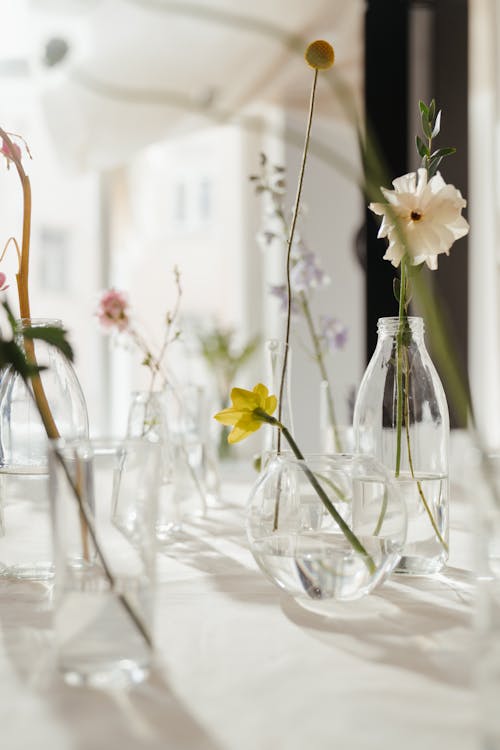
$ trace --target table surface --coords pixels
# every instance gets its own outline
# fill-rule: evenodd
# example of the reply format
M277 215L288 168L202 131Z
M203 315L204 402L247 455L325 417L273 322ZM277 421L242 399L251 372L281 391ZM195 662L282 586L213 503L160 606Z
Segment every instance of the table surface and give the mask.
M156 625L157 665L148 681L130 691L103 691L65 686L54 668L50 602L33 583L4 590L0 602L0 747L4 750L134 750L145 748L183 750L365 749L468 750L477 747L476 702L472 675L474 593L469 512L458 491L452 495L451 565L434 578L397 577L388 581L373 594L357 602L334 604L330 615L313 613L279 592L260 572L245 544L243 507L249 489L238 470L223 483L223 503L186 529L175 544L163 547L159 557L159 581Z

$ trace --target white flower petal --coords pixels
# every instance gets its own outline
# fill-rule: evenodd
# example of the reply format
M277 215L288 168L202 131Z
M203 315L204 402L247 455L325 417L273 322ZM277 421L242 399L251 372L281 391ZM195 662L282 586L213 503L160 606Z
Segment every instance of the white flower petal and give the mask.
M428 180L427 170L420 168L417 172L409 173L393 180L394 190L381 189L387 203L371 203L370 209L383 217L378 234L381 238L388 237L389 245L384 258L390 261L393 265L398 266L406 252L410 255L412 263L416 265L424 262L433 270L437 268L437 255L448 252L455 240L466 235L470 227L460 211L467 205L460 192L452 185L447 185L439 173Z
M404 175L395 179L394 179L392 183L394 187L396 192L407 193L414 193L416 189L416 173L412 172ZM383 193L390 192L382 188Z
M428 183L427 178L428 177L426 168L418 168L418 180L415 192L416 195L421 195L427 187Z
M375 203L373 202L369 204L369 209L373 212L378 215L384 215L386 210L386 204L380 203Z
M405 253L404 247L393 240L389 245L383 259L389 260L393 266L398 267Z

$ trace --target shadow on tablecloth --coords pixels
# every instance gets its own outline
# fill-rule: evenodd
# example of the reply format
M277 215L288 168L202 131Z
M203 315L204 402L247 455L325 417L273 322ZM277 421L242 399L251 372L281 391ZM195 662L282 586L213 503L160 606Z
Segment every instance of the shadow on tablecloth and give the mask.
M283 595L281 599L281 609L289 620L307 631L314 637L336 649L340 649L364 660L388 665L427 677L445 684L466 688L471 686L472 662L474 649L473 618L474 591L471 580L464 571L447 568L441 574L427 578L396 577L390 580L375 593L353 602L303 600L299 602Z
M3 701L2 746L10 750L14 748L48 750L55 744L76 750L109 750L114 747L124 750L218 750L219 746L215 741L194 718L188 708L172 691L168 683L168 677L159 663L145 682L131 689L102 690L70 687L65 684L56 670L52 620L50 587L23 581L18 594L13 586L10 590L9 605L0 607L0 630L4 653L17 677L13 679L12 707ZM60 744L60 736L67 737L65 744ZM35 721L29 719L33 715L37 717Z

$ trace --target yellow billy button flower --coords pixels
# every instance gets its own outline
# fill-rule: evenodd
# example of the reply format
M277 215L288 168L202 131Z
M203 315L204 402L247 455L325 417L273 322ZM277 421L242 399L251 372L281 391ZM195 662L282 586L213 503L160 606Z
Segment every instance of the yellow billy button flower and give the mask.
M323 40L316 40L307 47L305 54L305 59L309 66L318 70L326 70L333 66L335 57L333 47L327 42Z
M239 388L233 388L231 392L232 406L216 414L214 418L226 426L232 426L233 428L228 437L228 442L232 444L241 441L260 428L264 422L276 423L272 415L276 409L277 403L277 397L269 394L268 387L259 383L251 391Z

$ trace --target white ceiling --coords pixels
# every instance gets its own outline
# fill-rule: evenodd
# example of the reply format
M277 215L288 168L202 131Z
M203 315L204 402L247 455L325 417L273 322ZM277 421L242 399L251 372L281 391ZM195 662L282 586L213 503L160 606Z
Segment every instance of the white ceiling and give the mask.
M309 41L326 37L335 47L336 63L329 75L342 77L356 96L361 92L363 0L256 0L245 4L237 0L35 0L28 5L33 36L33 58L42 89L44 108L49 124L63 151L78 167L106 167L123 159L132 150L198 124L235 118L262 102L299 109L307 105L311 76L301 54ZM49 39L60 37L69 43L69 53L61 62L48 69L42 62L44 49ZM338 116L342 109L331 94L319 98L326 113Z

